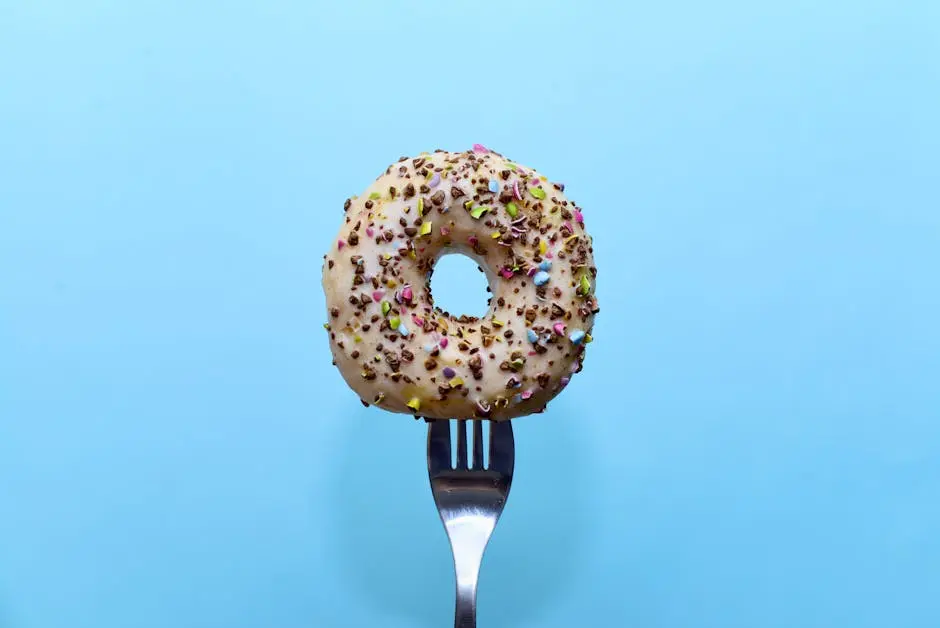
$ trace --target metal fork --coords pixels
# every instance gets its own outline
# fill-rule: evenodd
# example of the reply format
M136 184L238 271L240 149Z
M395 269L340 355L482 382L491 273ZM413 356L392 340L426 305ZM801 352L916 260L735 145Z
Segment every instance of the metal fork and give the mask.
M476 601L478 580L483 554L507 500L512 480L514 464L514 439L510 421L490 422L489 439L489 458L484 469L482 420L472 420L473 435L472 456L468 461L466 420L457 420L457 456L456 469L452 463L451 435L450 420L429 420L428 437L428 468L432 493L451 545L456 573L456 601L455 628L476 628Z

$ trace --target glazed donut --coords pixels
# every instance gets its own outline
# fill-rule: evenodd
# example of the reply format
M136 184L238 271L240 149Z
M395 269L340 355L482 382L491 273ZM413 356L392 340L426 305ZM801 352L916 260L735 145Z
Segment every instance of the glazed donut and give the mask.
M585 231L581 209L564 195L565 187L478 144L462 154L439 151L397 161L358 197L346 199L344 224L324 259L322 280L328 314L327 330L335 365L364 404L419 417L447 419L483 418L504 420L543 411L550 400L580 371L598 306L594 293L596 273L591 239ZM481 318L450 315L434 305L429 284L435 261L446 253L461 253L475 260L485 272L492 292L487 313Z

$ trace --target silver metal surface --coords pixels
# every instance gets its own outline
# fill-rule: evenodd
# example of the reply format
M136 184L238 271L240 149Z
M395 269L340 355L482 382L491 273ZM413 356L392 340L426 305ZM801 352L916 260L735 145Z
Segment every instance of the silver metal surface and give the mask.
M433 495L452 548L456 577L456 603L455 628L476 628L476 598L479 573L485 549L508 498L514 467L514 439L510 421L489 422L488 457L484 466L483 421L455 421L457 428L456 467L452 463L451 421L430 419L428 430L428 470ZM467 422L473 425L472 446L468 459Z

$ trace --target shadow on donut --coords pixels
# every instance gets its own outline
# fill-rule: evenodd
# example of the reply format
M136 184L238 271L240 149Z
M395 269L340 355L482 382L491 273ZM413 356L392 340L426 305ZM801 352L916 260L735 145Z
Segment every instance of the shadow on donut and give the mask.
M426 424L373 409L358 408L350 413L338 441L336 476L330 479L334 562L344 579L361 595L363 602L380 615L398 617L416 626L436 628L453 620L454 578L450 549L431 496L425 463ZM572 406L559 396L545 414L516 419L516 470L509 501L485 556L480 585L478 614L481 623L496 628L511 628L546 614L563 598L570 583L576 580L584 556L583 543L590 533L586 513L591 471L583 437L579 436Z

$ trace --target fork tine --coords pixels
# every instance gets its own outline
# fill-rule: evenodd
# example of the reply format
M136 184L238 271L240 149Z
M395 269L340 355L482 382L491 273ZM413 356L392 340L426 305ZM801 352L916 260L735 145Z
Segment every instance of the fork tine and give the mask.
M489 469L512 476L514 464L514 441L513 432L510 419L502 421L491 421L490 426L489 459Z
M467 443L467 439L466 420L457 420L457 458L456 469L460 470L464 470L468 468Z
M472 420L473 430L472 464L471 468L475 470L482 470L484 466L483 463L483 422L480 420Z
M430 420L428 430L428 465L429 471L432 475L452 468L451 441L450 421L446 420Z

